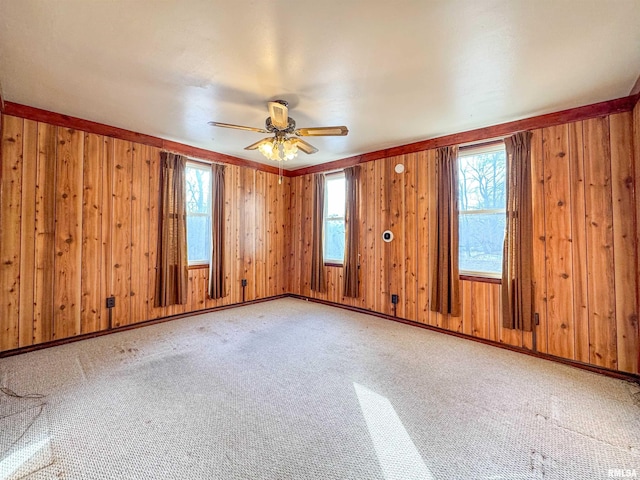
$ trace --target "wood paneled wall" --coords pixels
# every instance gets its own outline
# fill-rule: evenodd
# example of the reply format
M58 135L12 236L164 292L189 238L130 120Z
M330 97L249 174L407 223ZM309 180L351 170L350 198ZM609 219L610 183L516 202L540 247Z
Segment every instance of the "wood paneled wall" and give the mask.
M535 349L541 352L622 371L638 373L637 283L633 145L633 117L631 111L532 131L533 163L535 306L541 321L535 332ZM360 164L362 171L360 266L360 299L342 297L342 267L327 267L328 291L321 294L310 290L312 174L291 179L291 272L289 290L293 293L392 315L391 293L401 297L395 314L402 318L520 347L534 349L534 334L502 328L500 320L500 285L466 280L462 282L462 315L458 318L436 314L429 309L433 254L435 210L434 180L435 150L429 150ZM395 240L389 244L380 239L386 228L394 232ZM398 163L405 164L404 174L397 174L393 168Z
M225 178L226 250L228 296L220 300L210 300L207 295L208 269L192 269L189 273L190 291L188 304L163 308L154 308L159 172L159 148L6 115L2 118L2 154L0 210L0 350L7 350L109 328L109 314L104 301L109 295L117 298L111 321L114 327L201 309L240 302L242 298L241 279L247 279L246 301L285 293L288 263L287 228L290 188L288 177L280 184L276 175L244 167L227 165Z
M434 223L434 149L362 163L360 298L353 299L342 296L342 267L327 267L328 290L321 294L310 291L312 175L285 177L281 186L276 175L240 166L227 165L225 210L227 232L226 267L229 296L217 301L207 299L208 268L196 268L189 271L190 292L187 305L154 308L159 168L159 148L7 115L2 116L0 223L0 351L110 328L105 297L117 297L111 323L113 327L242 301L241 279L247 278L246 301L290 292L392 315L391 293L400 295L396 316L462 333L626 372L638 373L638 228L640 209L634 190L640 179L640 106L633 111L533 130L533 157L535 308L541 321L534 335L501 328L499 284L462 280L463 313L458 319L429 311ZM380 237L385 228L393 230L397 238L387 245ZM397 162L406 165L403 175L393 171Z

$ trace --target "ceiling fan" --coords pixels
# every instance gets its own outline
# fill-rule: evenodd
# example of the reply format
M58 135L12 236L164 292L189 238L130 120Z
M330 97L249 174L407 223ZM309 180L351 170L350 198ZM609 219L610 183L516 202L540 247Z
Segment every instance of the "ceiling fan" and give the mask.
M297 137L312 136L344 136L348 134L347 126L314 127L310 128L296 128L296 123L288 114L288 102L282 100L268 101L269 115L266 120L264 129L237 125L212 121L207 123L213 126L250 131L261 133L272 133L274 137L267 137L246 147L245 150L253 150L257 149L267 158L277 161L290 160L294 158L299 150L307 154L312 154L318 151L313 145Z

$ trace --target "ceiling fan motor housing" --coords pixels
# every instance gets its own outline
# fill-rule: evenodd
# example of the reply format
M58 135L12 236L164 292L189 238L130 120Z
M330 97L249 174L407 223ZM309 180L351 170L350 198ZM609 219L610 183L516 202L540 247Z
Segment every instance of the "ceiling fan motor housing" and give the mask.
M296 124L295 120L288 116L288 125L286 129L278 129L272 122L271 117L267 117L265 123L266 127L265 127L267 131L274 133L281 132L279 133L293 134L296 128Z

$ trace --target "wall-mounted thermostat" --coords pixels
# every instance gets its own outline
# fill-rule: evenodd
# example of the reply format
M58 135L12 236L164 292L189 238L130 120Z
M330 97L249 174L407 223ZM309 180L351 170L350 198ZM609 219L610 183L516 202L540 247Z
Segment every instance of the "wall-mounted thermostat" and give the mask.
M395 165L395 172L399 174L404 172L405 168L403 164L400 163Z
M394 233L389 230L387 230L383 232L382 237L383 241L387 242L387 243L392 241L394 237Z

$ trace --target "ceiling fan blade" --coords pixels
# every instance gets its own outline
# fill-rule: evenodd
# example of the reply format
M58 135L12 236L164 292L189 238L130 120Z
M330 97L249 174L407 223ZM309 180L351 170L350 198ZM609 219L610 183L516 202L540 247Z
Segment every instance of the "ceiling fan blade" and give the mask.
M266 137L246 147L245 146L245 150L253 150L257 149L263 144L267 143L271 143L273 139L273 137Z
M271 120L272 125L281 130L287 129L289 123L288 120L288 107L284 104L277 101L268 102L269 112Z
M243 130L256 132L261 133L269 133L267 130L258 128L243 126L225 123L211 121L207 123L212 126L228 128Z
M296 130L295 134L299 136L344 136L348 134L348 128L345 126L332 126L328 127L323 127L301 128Z
M300 150L307 154L311 154L315 153L319 150L318 149L307 142L303 140L296 138L292 138L291 140L298 148Z

